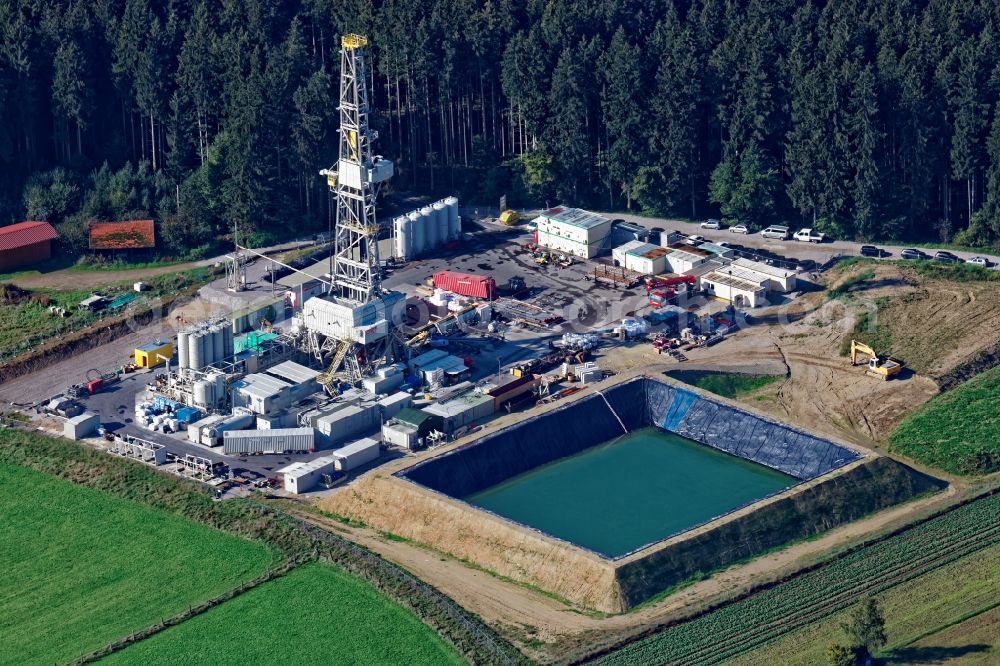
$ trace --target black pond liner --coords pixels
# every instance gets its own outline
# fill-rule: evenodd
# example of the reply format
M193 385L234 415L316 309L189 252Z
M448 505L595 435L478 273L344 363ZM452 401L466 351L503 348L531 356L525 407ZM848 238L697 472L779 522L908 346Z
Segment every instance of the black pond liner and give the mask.
M622 424L630 432L650 426L671 432L727 453L778 470L804 483L861 458L861 453L784 424L713 400L688 390L648 377L638 377L509 426L396 473L400 477L454 499L459 500L550 462L570 456L623 435ZM607 559L622 559L653 544L648 544L615 557L574 544ZM652 542L657 543L722 517L717 517ZM572 543L527 525L522 526L565 543ZM721 515L725 515L766 498L760 498ZM494 512L505 521L522 524Z

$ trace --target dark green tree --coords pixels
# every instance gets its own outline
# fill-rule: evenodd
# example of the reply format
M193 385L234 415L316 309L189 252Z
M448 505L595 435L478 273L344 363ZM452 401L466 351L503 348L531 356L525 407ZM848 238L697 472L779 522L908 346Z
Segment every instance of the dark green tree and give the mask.
M886 643L885 624L884 613L874 597L863 597L851 612L849 622L841 624L842 630L846 633L855 652L863 659L871 656Z

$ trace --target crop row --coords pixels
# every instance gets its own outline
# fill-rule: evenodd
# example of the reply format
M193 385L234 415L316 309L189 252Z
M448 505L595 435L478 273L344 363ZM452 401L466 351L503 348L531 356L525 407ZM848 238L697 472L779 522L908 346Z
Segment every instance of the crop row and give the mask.
M1000 494L994 494L960 507L886 539L861 548L822 567L682 624L672 626L600 658L595 663L610 666L658 663L717 663L833 613L848 605L863 592L877 592L932 570L967 554L1000 542Z

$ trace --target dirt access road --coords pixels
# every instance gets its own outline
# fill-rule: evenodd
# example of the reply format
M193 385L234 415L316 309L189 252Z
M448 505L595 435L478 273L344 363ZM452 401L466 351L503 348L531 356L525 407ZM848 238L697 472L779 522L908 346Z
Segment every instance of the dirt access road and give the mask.
M183 272L194 268L215 266L225 260L225 254L209 259L143 268L102 270L98 268L88 269L73 267L47 272L27 271L3 282L10 282L27 289L55 289L59 290L80 289L97 289L115 282L132 282L146 279L160 275ZM303 239L280 244L256 250L264 254L271 254L299 249L313 244L312 239Z
M623 614L608 616L590 613L535 590L494 576L445 554L412 543L389 538L370 529L349 526L304 510L293 510L299 517L365 546L403 567L441 591L494 627L531 656L547 661L561 661L623 638L655 625L688 615L707 605L735 596L760 583L778 578L821 558L824 553L856 542L868 535L912 520L913 516L951 499L956 491L950 489L944 493L884 511L869 518L837 528L814 540L799 543L746 564L732 567L692 585L662 601Z

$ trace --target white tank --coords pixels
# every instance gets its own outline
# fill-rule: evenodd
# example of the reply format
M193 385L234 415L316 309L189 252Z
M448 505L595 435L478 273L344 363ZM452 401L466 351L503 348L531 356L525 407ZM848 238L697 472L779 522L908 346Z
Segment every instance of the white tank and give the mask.
M223 373L214 373L215 387L215 402L217 403L222 402L225 398L226 391L225 376Z
M188 367L189 359L189 344L188 346L189 333L185 330L178 331L178 368L184 368Z
M441 244L446 243L452 239L449 229L447 207L443 202L439 201L432 205L434 219L437 226L439 242Z
M458 209L459 203L457 197L451 196L442 200L446 208L448 219L449 238L456 239L461 238L461 223Z
M215 396L215 385L213 381L203 379L194 383L194 395L196 406L209 407L216 405Z
M438 236L438 228L433 215L433 210L430 206L420 209L418 213L420 216L425 229L425 251L431 251L439 245L441 240Z
M189 338L189 363L188 367L196 370L201 368L205 365L204 360L204 344L203 337L200 331L196 330L190 333Z
M396 257L403 261L409 261L412 257L412 235L411 237L412 224L410 220L407 216L401 216L394 219L395 243L395 251Z
M211 328L213 349L213 358L212 363L219 363L226 357L225 350L225 342L223 329L221 325L216 325Z
M424 253L426 249L425 221L421 218L419 213L415 211L407 215L410 221L412 241L411 243L413 256L414 258Z

